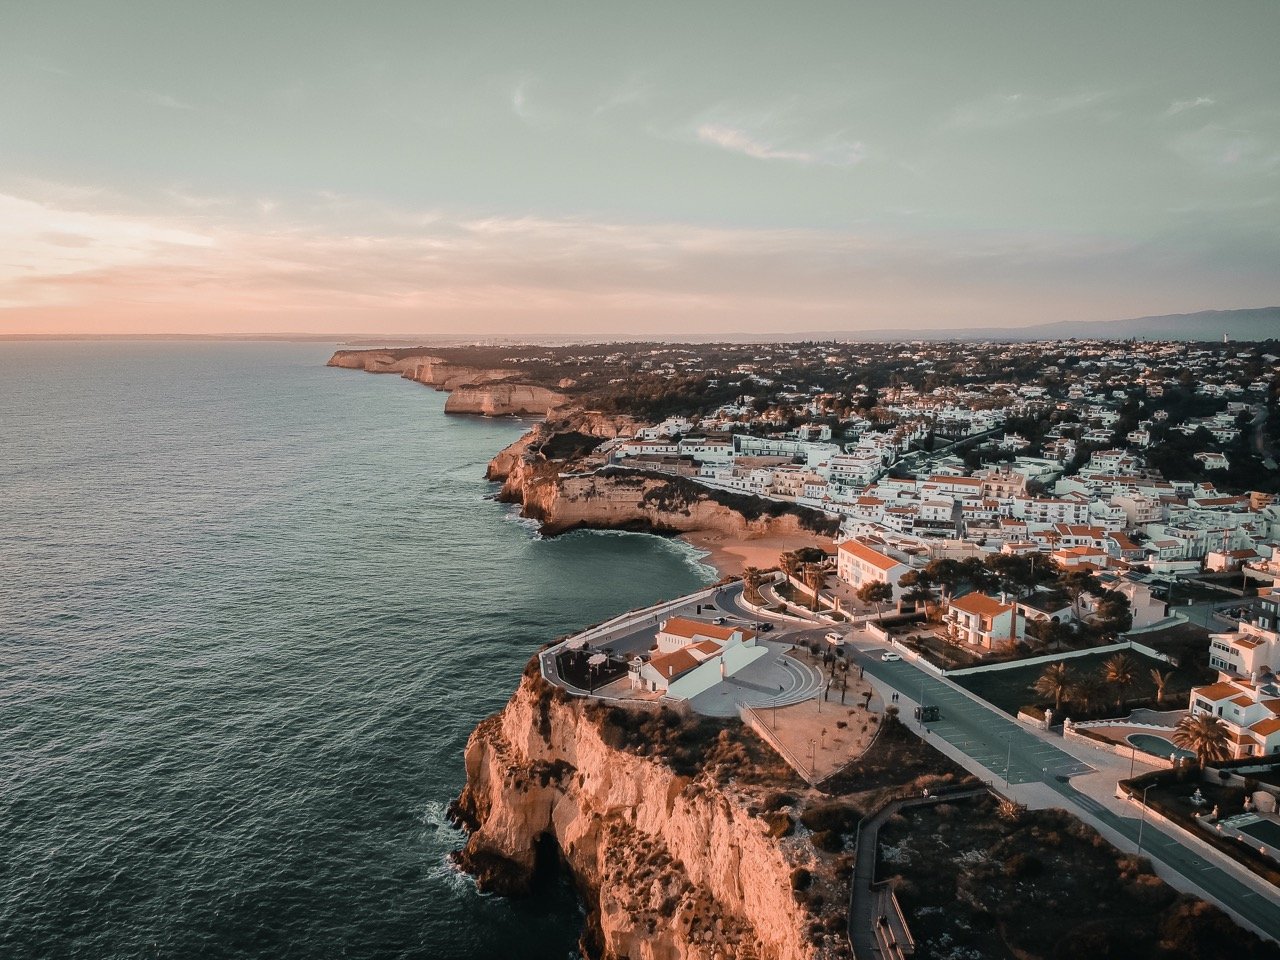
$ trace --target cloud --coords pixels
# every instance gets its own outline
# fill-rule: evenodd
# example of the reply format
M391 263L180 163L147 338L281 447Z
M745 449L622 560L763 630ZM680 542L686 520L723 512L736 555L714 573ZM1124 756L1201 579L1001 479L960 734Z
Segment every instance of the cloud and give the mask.
M264 219L248 200L240 223L193 208L180 220L56 205L0 194L0 247L13 252L0 267L0 332L297 330L338 331L433 330L471 333L770 330L1011 323L1149 313L1151 289L1165 298L1152 309L1195 308L1214 298L1209 263L1229 239L1184 246L1064 233L920 230L868 226L855 229L732 228L673 222L640 224L569 217L466 217L435 212L387 211L353 197L340 223L361 223L360 230L307 222L308 209L280 210ZM1236 263L1218 294L1235 303L1246 289ZM1280 283L1266 270L1268 289L1280 296Z
M1280 139L1272 131L1276 118L1272 117L1255 123L1223 124L1211 123L1186 132L1175 138L1171 145L1172 150L1187 162L1213 172L1241 176L1273 175L1280 170Z
M778 160L810 165L845 167L854 165L865 159L866 152L862 142L836 142L810 149L797 149L784 147L753 136L740 129L716 123L703 123L696 128L696 136L699 141L725 150L761 160Z
M530 90L534 85L533 78L524 78L519 81L511 91L510 96L510 106L512 111L519 120L530 127L545 127L557 119L545 104L535 103L530 94Z
M145 90L141 92L142 99L153 105L172 110L185 111L195 110L195 106L170 94Z
M1078 111L1102 102L1107 98L1102 92L1085 92L1049 97L1020 93L995 94L958 105L943 122L943 128L961 130L998 128Z
M1164 117L1171 117L1186 111L1203 106L1211 106L1216 104L1215 99L1205 96L1202 96L1191 99L1173 101L1164 113Z

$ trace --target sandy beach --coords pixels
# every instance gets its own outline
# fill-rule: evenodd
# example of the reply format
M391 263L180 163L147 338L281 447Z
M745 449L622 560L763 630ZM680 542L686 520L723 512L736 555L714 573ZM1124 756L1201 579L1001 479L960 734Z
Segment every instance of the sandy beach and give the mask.
M834 540L816 535L801 535L766 537L747 540L736 539L719 533L697 531L681 535L681 539L699 549L708 552L705 562L713 566L723 575L739 576L747 565L765 569L776 567L780 553L804 547L818 547L830 553L835 551Z

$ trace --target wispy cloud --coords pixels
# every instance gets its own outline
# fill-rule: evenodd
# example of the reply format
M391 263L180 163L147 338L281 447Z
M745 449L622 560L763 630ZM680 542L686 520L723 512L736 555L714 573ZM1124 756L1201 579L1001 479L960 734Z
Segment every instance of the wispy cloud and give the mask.
M683 223L638 224L573 218L460 217L399 211L387 219L377 206L346 197L360 232L300 219L299 209L233 221L194 210L179 220L73 208L0 194L0 246L20 253L0 268L0 331L82 329L94 317L102 330L295 329L300 321L315 329L420 329L608 332L622 322L636 329L773 329L792 321L823 327L1042 319L1046 289L1062 300L1062 310L1111 288L1108 310L1124 313L1114 290L1168 287L1173 298L1184 274L1122 239L1045 233L909 232L868 226L851 230L725 228Z
M152 105L172 110L185 111L195 110L195 106L170 94L144 90L140 95L144 100Z
M1205 96L1200 96L1191 99L1177 100L1173 101L1164 113L1164 116L1171 117L1189 110L1204 106L1211 106L1216 104L1216 100L1211 97Z
M1100 104L1107 98L1103 93L1085 91L1056 96L1044 96L1022 93L995 94L958 105L943 122L943 128L960 130L997 128L1070 113Z
M557 116L546 103L536 99L533 94L536 84L533 78L527 77L518 81L511 90L509 96L510 107L513 113L521 122L531 127L546 127L557 120Z
M835 142L816 147L801 149L769 141L734 127L715 123L703 123L696 128L696 137L700 142L756 159L774 161L788 161L801 164L840 167L852 166L864 160L867 152L862 142Z

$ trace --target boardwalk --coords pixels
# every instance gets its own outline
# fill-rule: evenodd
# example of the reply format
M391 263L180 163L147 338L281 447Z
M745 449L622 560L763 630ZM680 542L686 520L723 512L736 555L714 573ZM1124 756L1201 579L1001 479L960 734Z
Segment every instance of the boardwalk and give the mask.
M884 960L901 955L889 945L909 943L910 934L902 917L895 911L887 909L887 891L876 887L875 876L878 858L878 832L883 823L902 809L952 801L982 795L990 791L985 785L927 797L911 797L892 801L869 819L859 825L855 858L855 869L851 885L848 933L856 960Z

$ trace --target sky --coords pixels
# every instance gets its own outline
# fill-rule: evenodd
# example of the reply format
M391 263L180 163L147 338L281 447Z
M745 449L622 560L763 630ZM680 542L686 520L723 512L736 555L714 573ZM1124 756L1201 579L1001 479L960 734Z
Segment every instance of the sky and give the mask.
M867 2L503 2L0 0L0 333L680 334L1010 326L1280 304L1280 2L970 0Z

